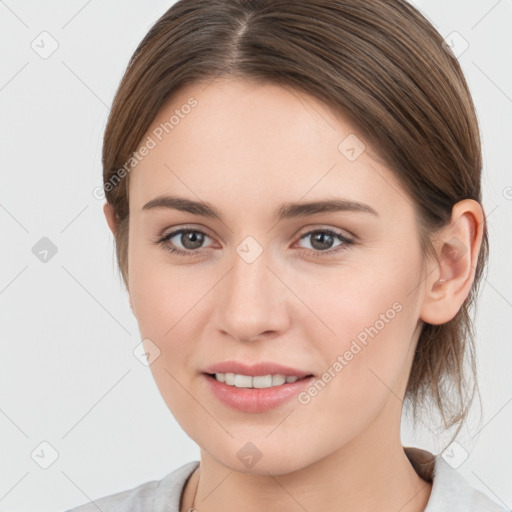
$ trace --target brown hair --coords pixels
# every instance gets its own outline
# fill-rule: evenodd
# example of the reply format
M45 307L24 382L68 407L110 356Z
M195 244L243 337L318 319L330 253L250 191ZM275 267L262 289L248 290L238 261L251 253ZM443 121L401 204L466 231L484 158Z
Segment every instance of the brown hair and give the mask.
M403 0L293 0L179 0L151 28L132 56L116 94L105 131L102 160L106 199L113 205L118 227L115 237L117 259L124 282L127 286L128 208L129 172L126 165L163 104L174 93L185 85L224 76L230 76L271 83L304 92L325 102L332 110L346 116L384 159L413 199L417 215L420 240L425 255L435 255L430 236L449 222L453 205L462 199L471 198L481 203L480 177L482 164L478 124L471 96L459 63L444 45L442 37L416 9ZM486 226L471 292L453 320L441 325L423 324L405 396L412 402L415 423L418 407L431 398L442 416L446 428L459 424L459 432L477 389L472 324L470 314L489 251ZM465 354L469 357L471 385L465 374Z

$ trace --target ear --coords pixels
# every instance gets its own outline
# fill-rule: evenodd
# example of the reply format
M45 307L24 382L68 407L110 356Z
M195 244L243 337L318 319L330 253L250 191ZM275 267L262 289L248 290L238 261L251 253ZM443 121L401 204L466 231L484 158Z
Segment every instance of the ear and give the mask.
M425 294L420 317L425 322L436 325L448 322L457 314L469 294L474 279L478 257L483 237L485 219L481 205L477 201L470 199L465 199L454 204L450 223L440 231L439 238L433 241L439 261L429 271L426 281Z
M113 206L110 203L106 202L103 207L104 214L108 225L114 237L117 231L117 221ZM129 298L130 307L133 313L133 307L130 294L129 293L129 288L126 284Z
M106 218L109 227L114 236L117 230L117 223L115 214L113 206L110 203L106 202L103 207L104 214Z

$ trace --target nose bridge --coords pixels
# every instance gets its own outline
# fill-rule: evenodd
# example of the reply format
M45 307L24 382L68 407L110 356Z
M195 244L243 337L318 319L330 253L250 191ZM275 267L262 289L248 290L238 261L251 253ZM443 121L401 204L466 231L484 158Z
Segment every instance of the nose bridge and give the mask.
M286 308L283 302L284 298L283 286L270 269L273 265L270 255L271 251L266 249L252 237L247 237L237 246L232 262L232 268L225 280L223 292L218 304L221 321L220 328L229 333L235 338L248 340L264 332L281 330L284 326Z

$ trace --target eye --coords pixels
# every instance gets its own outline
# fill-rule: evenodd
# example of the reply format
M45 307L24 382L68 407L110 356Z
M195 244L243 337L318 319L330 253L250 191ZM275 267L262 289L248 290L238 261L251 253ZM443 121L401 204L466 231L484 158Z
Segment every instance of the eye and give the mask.
M189 228L180 228L158 239L155 243L162 245L169 253L181 256L196 256L202 254L202 246L206 238L212 239L207 234L200 230ZM307 249L306 252L314 257L331 255L342 251L355 242L345 236L341 233L330 229L317 229L305 233L301 235L299 241L310 238L312 249ZM334 249L330 248L337 238L340 242ZM183 248L175 246L180 243Z
M156 242L162 245L171 253L183 256L194 256L200 254L198 250L204 242L205 238L211 238L205 233L196 229L190 229L182 228L166 235ZM176 247L176 243L181 243L185 250ZM171 240L176 239L175 242Z
M308 249L307 253L315 257L318 256L331 255L342 251L354 243L354 241L346 237L341 233L330 229L318 229L307 232L300 237L300 240L309 239L311 240L310 245L313 250ZM336 238L337 238L341 243L337 245L335 249L330 249Z

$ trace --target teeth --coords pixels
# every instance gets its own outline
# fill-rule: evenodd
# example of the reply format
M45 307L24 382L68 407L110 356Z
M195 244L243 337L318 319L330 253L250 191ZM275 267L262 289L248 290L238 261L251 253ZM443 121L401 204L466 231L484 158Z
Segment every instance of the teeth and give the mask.
M257 376L253 377L240 374L228 373L215 373L215 378L220 382L225 382L226 384L240 388L267 388L281 385L285 383L293 383L300 378L296 376L285 376L281 374L261 376Z
M246 388L248 387L252 387L252 377L238 374L235 374L234 383L235 387L242 387Z
M267 375L265 376L260 376L252 377L252 386L255 388L265 388L273 386L272 382L273 380L272 375Z

